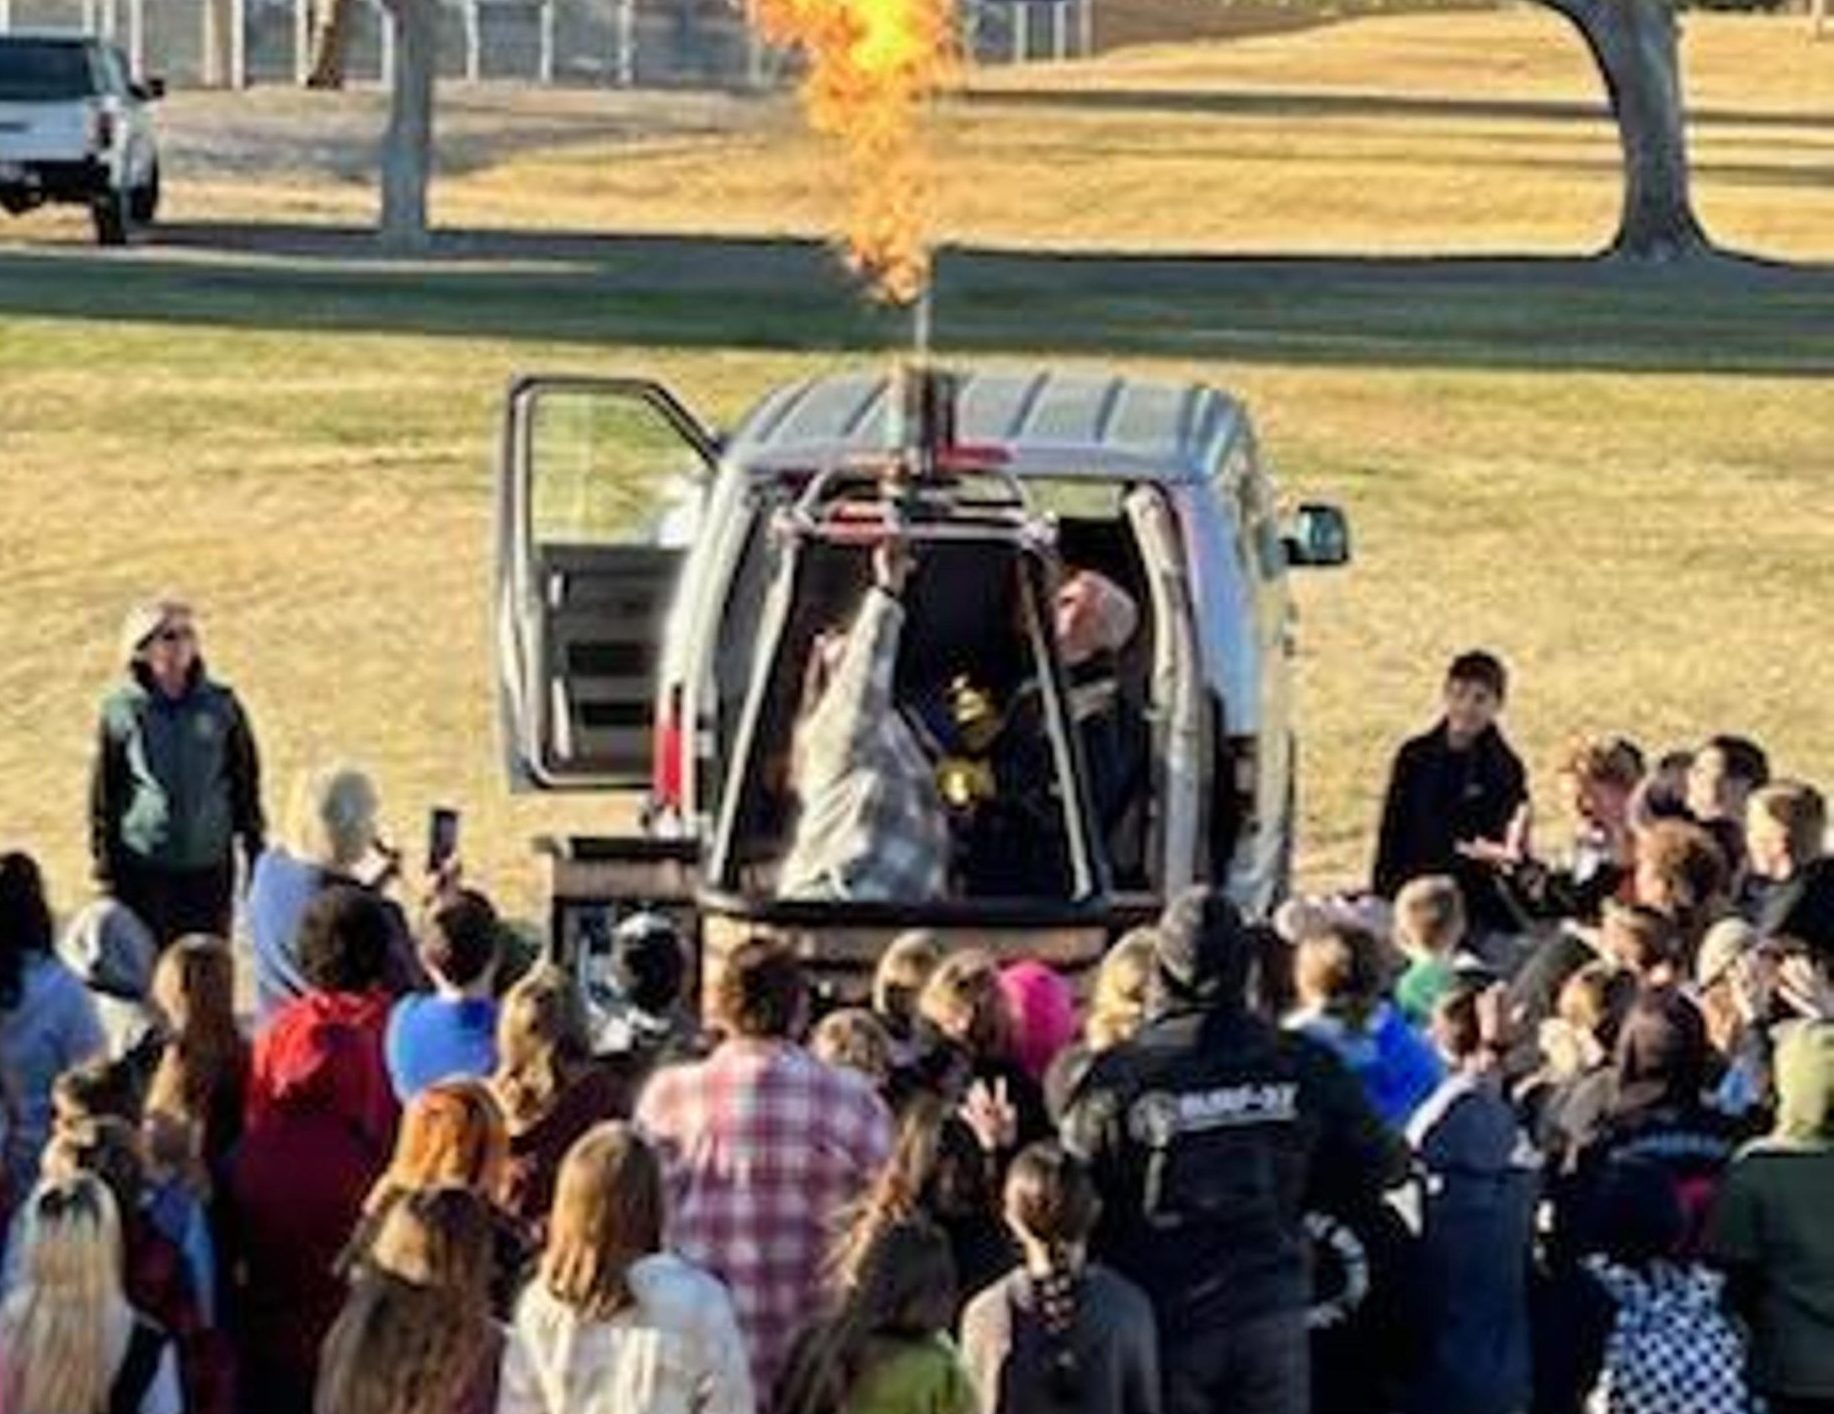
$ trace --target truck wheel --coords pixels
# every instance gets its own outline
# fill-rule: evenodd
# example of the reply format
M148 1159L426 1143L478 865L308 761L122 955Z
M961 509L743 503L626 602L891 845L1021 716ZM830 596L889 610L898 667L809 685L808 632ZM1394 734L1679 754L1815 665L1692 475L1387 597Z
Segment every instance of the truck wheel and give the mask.
M126 193L110 190L97 197L91 205L92 220L97 244L104 246L118 246L126 244L129 218L129 199Z
M156 163L149 171L146 182L133 189L128 198L129 215L133 223L143 225L152 224L156 215L160 198L160 174Z

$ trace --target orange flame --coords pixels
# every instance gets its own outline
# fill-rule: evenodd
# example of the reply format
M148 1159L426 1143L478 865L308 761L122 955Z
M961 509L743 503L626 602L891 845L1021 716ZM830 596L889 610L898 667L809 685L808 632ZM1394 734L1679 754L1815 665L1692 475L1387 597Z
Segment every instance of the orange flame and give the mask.
M799 94L812 129L843 144L849 190L849 211L845 236L850 267L868 278L880 297L899 303L914 302L928 281L930 260L926 226L934 173L919 130L924 103L957 72L958 60L949 0L757 0L756 21L767 43L801 49L809 66Z

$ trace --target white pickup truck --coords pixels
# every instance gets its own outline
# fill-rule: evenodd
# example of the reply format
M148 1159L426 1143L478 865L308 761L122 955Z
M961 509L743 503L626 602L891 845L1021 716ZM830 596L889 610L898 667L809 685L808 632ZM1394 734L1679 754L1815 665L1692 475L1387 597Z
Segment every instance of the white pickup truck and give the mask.
M80 35L15 33L0 36L0 208L15 215L47 203L82 203L90 208L98 244L124 244L131 227L152 222L158 205L160 176L156 142L148 105L164 94L159 80L135 81L123 53L109 43Z

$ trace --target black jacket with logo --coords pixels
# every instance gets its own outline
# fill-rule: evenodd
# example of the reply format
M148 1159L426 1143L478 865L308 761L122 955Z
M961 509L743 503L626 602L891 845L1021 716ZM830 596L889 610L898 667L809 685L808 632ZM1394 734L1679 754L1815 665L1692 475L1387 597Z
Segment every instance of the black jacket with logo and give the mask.
M1129 1043L1098 1055L1070 1102L1062 1124L1066 1143L1089 1160L1104 1204L1094 1247L1100 1258L1141 1286L1152 1298L1165 1339L1173 1343L1310 1303L1305 1213L1352 1213L1364 1210L1403 1169L1406 1154L1370 1107L1354 1077L1325 1048L1239 1010L1178 1010L1157 1018Z

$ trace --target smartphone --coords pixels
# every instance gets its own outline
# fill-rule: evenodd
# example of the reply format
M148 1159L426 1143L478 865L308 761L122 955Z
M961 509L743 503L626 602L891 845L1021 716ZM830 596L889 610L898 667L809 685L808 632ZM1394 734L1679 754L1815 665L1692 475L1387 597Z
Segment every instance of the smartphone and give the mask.
M438 874L458 852L460 815L456 809L445 807L435 807L430 810L428 820L427 873Z

